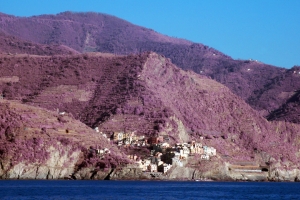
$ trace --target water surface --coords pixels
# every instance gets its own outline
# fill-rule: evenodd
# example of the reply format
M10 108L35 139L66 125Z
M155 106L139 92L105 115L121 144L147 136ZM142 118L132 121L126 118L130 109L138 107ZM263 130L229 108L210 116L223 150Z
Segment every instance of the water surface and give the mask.
M23 180L2 180L0 183L0 199L5 199L9 200L18 199L51 199L56 200L71 199L75 200L84 199L105 199L109 200L116 199L123 199L127 200L142 199L190 199L211 200L218 199L218 200L227 199L287 199L291 200L296 199L300 199L300 183L284 183L262 182L188 182L156 181L62 181L64 180L57 181Z

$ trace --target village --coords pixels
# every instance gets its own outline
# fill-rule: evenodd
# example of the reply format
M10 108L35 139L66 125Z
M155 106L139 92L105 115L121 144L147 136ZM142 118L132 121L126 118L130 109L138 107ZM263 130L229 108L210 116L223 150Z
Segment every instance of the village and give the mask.
M126 133L122 132L115 132L109 136L107 134L100 132L96 126L95 131L97 132L120 147L126 148L131 147L142 147L150 149L150 155L143 158L140 157L135 154L133 155L128 155L128 158L133 161L138 168L142 169L143 172L149 172L154 173L159 172L163 174L167 173L173 166L183 167L187 160L189 156L199 156L200 160L209 161L211 157L216 156L216 149L213 147L206 146L199 142L192 141L187 143L178 143L172 146L168 143L170 139L167 135L147 138L144 136L140 136L136 135L136 132L130 132ZM109 149L104 149L102 150L97 150L97 153L102 157L105 153L109 153ZM199 140L203 140L202 136Z

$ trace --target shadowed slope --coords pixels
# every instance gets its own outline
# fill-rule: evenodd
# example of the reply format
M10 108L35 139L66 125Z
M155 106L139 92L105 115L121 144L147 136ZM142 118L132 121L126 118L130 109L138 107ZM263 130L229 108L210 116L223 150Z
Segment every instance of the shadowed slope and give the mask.
M297 90L299 90L300 82L300 73L299 67L295 66L289 70L284 71L278 76L272 79L269 83L265 84L263 88L254 91L254 95L247 101L251 104L253 104L250 102L259 102L261 103L257 106L252 106L256 109L258 109L261 105L267 108L268 108L269 113L278 108L278 105L281 105L288 101L294 95Z
M68 55L77 54L79 53L70 48L63 45L43 45L30 42L22 40L12 36L10 36L2 32L0 32L0 53L17 54L22 54L43 55L57 55L55 54L62 55Z
M300 91L297 91L290 99L278 109L274 111L269 115L268 116L268 120L285 121L287 121L300 124L300 109L299 111L300 105Z

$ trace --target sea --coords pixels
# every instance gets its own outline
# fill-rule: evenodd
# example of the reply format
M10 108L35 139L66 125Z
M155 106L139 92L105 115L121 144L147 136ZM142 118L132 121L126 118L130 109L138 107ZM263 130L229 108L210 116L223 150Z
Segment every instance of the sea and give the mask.
M193 182L167 181L85 181L63 180L44 180L0 180L0 199L16 200L67 200L65 199L80 200L84 199L91 200L97 199L112 200L120 199L129 200L152 199L173 200L198 199L202 200L245 199L255 200L260 199L264 200L269 199L277 199L300 200L300 183L264 182L203 182L197 181Z

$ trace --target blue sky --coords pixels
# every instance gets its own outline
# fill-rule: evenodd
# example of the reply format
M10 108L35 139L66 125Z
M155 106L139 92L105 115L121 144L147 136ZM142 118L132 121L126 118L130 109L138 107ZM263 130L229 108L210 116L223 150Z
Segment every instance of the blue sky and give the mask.
M288 68L290 68L295 65L300 65L300 0L25 0L0 0L0 12L20 16L28 16L44 14L54 14L65 11L71 11L82 12L91 11L109 14L126 20L132 23L149 28L166 35L186 39L204 44L214 48L236 59L256 59L268 64Z

